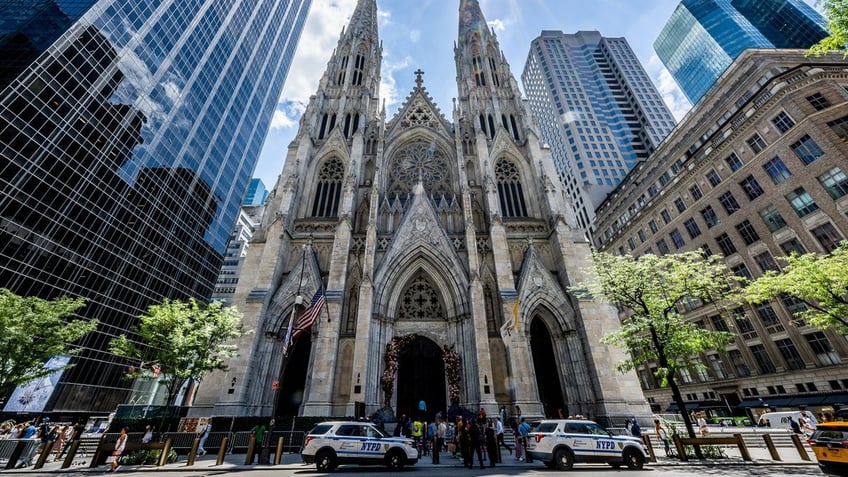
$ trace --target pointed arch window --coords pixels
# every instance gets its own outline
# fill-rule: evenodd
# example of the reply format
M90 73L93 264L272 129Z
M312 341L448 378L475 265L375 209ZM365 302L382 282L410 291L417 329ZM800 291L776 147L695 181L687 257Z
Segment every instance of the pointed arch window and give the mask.
M429 320L445 320L445 314L439 293L423 272L418 272L404 292L398 305L398 311L397 318L400 320L412 320L416 321Z
M506 159L500 159L497 163L495 169L500 205L503 218L527 217L527 210L521 182L519 170L515 163Z
M355 58L354 71L353 70L352 85L355 86L360 86L363 82L365 63L365 55L362 53L358 53Z
M330 134L330 133L335 126L336 120L336 113L331 114L325 113L322 117L321 125L318 137L319 140L323 139Z
M331 159L323 164L318 175L318 182L315 189L315 194L312 212L312 217L321 217L326 218L337 217L342 187L342 183L344 175L344 167L341 161L337 159Z
M490 68L492 76L494 86L499 87L500 85L500 80L497 71L496 63L494 58L490 58L489 60L490 64Z
M348 113L345 118L344 129L344 137L348 138L357 132L359 125L359 115L356 113Z
M346 55L341 58L339 71L337 79L337 85L343 86L346 79L347 68L349 59L350 58Z
M483 59L479 56L475 55L472 59L472 66L476 84L478 86L485 86L486 84L485 74L483 64Z

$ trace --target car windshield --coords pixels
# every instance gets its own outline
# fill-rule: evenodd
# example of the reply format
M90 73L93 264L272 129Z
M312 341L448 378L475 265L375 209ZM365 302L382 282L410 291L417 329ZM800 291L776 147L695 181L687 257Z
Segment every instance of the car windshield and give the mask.
M327 433L332 427L332 425L320 424L319 424L309 432L309 434L316 435L323 435Z
M554 422L543 422L538 425L534 431L548 433L557 431L558 423Z

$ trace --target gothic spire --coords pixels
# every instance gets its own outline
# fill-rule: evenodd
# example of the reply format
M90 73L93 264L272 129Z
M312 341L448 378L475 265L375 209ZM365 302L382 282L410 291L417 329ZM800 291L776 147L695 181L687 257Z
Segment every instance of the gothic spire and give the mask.
M461 0L459 10L459 32L458 37L460 46L464 45L476 36L487 36L489 29L478 0Z
M365 33L374 33L376 36L377 20L377 7L376 0L359 0L351 17L347 31L348 35L355 35L360 32Z

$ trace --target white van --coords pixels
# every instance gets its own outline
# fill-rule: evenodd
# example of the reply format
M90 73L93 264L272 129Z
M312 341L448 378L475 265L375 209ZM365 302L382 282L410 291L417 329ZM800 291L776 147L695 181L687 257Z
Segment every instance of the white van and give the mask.
M817 426L818 422L812 412L806 411L784 411L780 412L768 412L761 415L758 420L757 425L761 427L766 425L767 420L771 428L789 428L789 419L790 415L796 422L799 422L799 418L804 418L807 423L814 428Z

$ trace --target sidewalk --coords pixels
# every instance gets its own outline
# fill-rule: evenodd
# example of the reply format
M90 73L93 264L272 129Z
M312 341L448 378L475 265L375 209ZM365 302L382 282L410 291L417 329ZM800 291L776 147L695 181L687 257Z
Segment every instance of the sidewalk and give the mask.
M156 472L166 471L175 472L244 471L314 470L314 465L307 465L302 462L299 454L283 454L280 466L255 464L245 465L245 454L227 455L223 464L219 466L215 465L216 459L215 455L208 454L195 460L195 465L190 467L186 465L186 456L180 456L179 461L162 467L152 466L121 466L119 473L128 471L139 472L149 471ZM694 459L684 462L674 458L661 457L665 453L660 449L657 463L646 463L646 467L657 466L715 466L738 465L750 466L775 465L816 465L815 456L810 453L811 461L803 461L794 448L779 447L779 451L782 461L772 461L767 449L751 448L749 451L753 460L748 462L744 461L739 454L738 450L729 448L723 449L728 458L698 461ZM91 468L84 466L73 466L67 469L60 469L61 462L50 462L41 469L34 470L30 467L20 469L0 470L0 475L24 474L35 475L90 472L100 474L106 470L106 466ZM449 468L462 467L462 461L446 453L441 455L441 463L437 465L432 463L431 457L426 456L413 467L435 468ZM543 468L543 464L537 460L529 464L524 461L517 461L510 455L502 455L503 462L496 467L520 468Z

